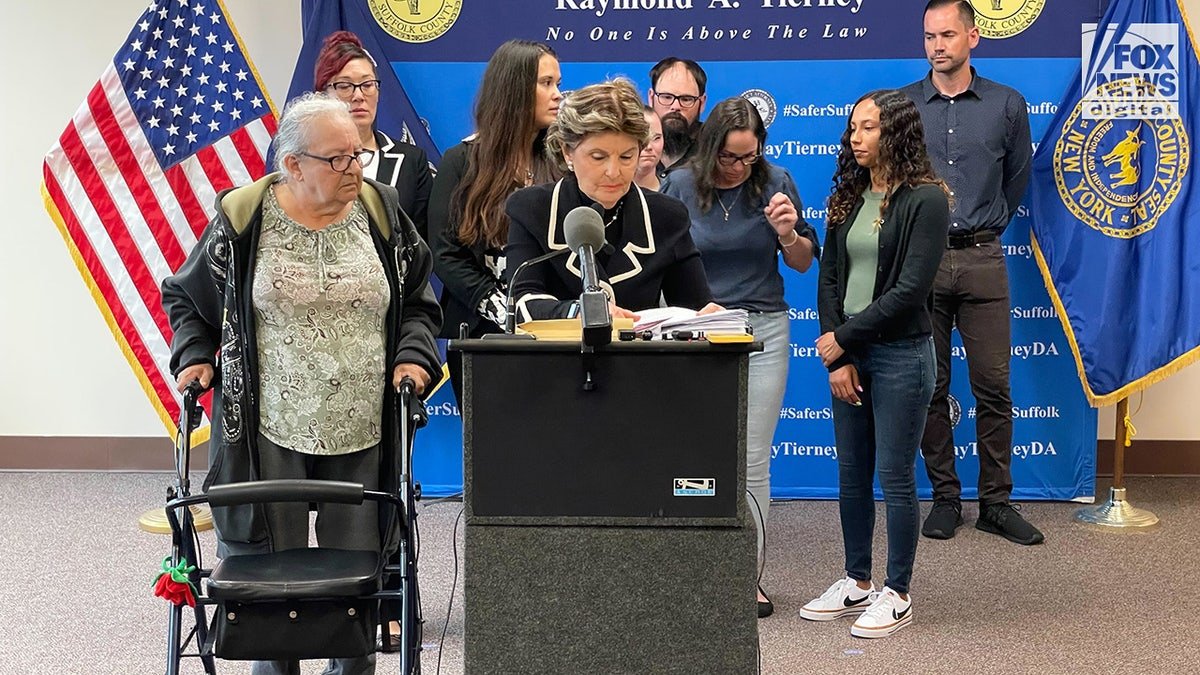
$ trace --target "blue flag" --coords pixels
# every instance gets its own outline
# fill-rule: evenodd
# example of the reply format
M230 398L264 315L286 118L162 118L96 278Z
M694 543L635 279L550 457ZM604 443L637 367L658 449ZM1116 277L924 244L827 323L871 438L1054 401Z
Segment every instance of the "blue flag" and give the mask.
M1047 287L1074 352L1085 394L1093 406L1109 405L1172 374L1200 357L1200 180L1191 164L1192 145L1200 122L1200 63L1179 0L1113 0L1098 25L1083 24L1081 68L1035 155L1031 191L1033 247Z
M425 151L432 165L440 164L441 154L433 140L425 123L418 115L390 63L389 46L385 41L394 39L382 31L379 21L372 15L367 2L345 2L341 0L304 0L302 5L303 43L288 92L288 100L312 89L314 66L325 37L338 30L347 30L355 33L361 40L365 49L377 63L376 67L381 93L376 122L377 128L395 138L415 145ZM410 0L409 4L418 5L416 1Z

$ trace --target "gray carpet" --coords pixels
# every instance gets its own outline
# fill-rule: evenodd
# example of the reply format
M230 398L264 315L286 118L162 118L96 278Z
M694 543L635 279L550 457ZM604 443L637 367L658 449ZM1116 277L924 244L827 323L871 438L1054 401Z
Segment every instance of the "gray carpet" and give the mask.
M951 542L921 541L913 583L915 623L890 638L870 642L849 637L849 620L820 624L800 620L796 610L841 575L841 547L835 502L795 502L773 505L769 530L769 557L763 584L776 602L776 615L760 622L763 673L1199 673L1200 622L1190 617L1191 584L1200 570L1200 478L1133 478L1128 482L1133 503L1157 512L1164 526L1147 534L1122 534L1091 530L1071 521L1076 504L1036 503L1023 505L1027 516L1047 533L1047 544L1027 549L972 529L975 504L966 505L967 524ZM170 545L167 537L140 532L135 525L140 512L161 503L168 480L166 474L0 473L0 674L47 674L162 673L168 605L151 595L151 583ZM423 673L436 673L438 641L445 626L441 673L462 673L462 579L447 626L446 612L454 569L451 535L459 503L427 504L422 511L421 582L427 626ZM219 673L249 673L246 663L221 662ZM378 673L396 673L395 658L383 658ZM881 508L876 551L883 552ZM186 663L184 673L202 673L198 663ZM309 663L304 674L321 672L320 664ZM212 535L203 538L212 556ZM881 555L875 573L883 576Z

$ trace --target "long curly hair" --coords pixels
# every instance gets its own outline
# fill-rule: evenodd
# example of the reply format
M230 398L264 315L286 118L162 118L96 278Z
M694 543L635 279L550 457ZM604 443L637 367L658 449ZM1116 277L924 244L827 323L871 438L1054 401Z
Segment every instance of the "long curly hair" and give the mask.
M691 161L697 195L701 211L706 213L711 209L716 198L715 178L719 170L718 158L730 133L745 130L751 131L757 139L760 157L750 168L749 176L743 184L749 188L748 196L751 203L762 199L769 177L770 165L762 154L767 136L760 114L755 106L744 98L737 96L722 101L715 106L702 127L697 139L697 150Z
M450 200L450 221L458 223L457 235L461 243L470 246L483 242L491 246L502 247L507 241L509 221L503 209L507 197L524 185L522 178L526 169L533 174L534 184L554 181L562 174L545 156L545 129L538 129L534 109L536 100L539 62L543 54L558 58L550 47L542 43L513 39L502 44L491 57L485 69L474 109L476 137L467 143L468 162L464 174Z
M854 103L854 108L867 99L871 99L880 110L880 133L878 167L888 187L880 208L879 224L889 205L893 189L901 185L912 187L925 184L939 185L949 198L949 191L946 185L934 172L927 153L921 117L914 103L904 94L897 90L876 90L863 95ZM851 134L849 118L841 140L841 150L838 156L828 206L827 225L830 229L846 222L863 192L871 187L871 169L860 166L854 157L850 142Z

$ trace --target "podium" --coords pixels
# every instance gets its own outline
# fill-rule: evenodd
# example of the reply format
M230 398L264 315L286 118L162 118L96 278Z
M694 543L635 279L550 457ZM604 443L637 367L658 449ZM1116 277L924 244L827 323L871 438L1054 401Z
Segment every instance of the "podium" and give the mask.
M762 344L712 345L706 342L618 342L584 355L578 343L491 339L451 341L450 347L463 355L465 555L465 673L752 673L757 671L756 532L745 498L745 420L748 355Z

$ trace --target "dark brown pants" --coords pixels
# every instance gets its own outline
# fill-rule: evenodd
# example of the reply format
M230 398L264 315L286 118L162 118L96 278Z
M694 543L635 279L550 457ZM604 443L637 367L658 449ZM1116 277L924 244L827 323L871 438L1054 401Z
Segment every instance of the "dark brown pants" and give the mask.
M971 389L976 399L976 452L979 463L979 499L981 503L1007 502L1011 491L1012 402L1010 388L1011 337L1009 291L1004 255L998 240L958 249L946 249L934 285L933 333L937 362L937 379L921 446L935 499L960 500L961 486L955 467L956 456L948 400L951 360L951 332L956 325L965 349Z

